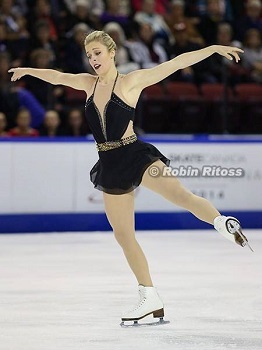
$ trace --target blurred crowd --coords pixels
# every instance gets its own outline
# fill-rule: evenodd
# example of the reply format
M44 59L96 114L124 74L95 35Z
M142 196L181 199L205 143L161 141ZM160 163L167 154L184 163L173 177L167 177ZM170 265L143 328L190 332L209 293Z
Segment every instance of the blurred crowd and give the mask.
M38 68L50 68L71 73L93 72L87 59L83 44L84 36L92 30L104 30L110 34L117 44L116 63L119 72L125 74L135 69L152 67L180 54L214 44L239 46L245 50L239 65L227 60L217 54L197 64L174 73L168 79L172 81L192 82L198 85L205 83L217 83L223 81L223 68L227 66L229 84L234 85L245 82L262 84L262 4L260 0L124 0L0 0L0 136L84 136L89 132L84 115L84 99L82 105L70 105L67 101L66 89L62 86L54 86L38 79L28 76L15 83L11 82L8 71L10 67L28 66Z

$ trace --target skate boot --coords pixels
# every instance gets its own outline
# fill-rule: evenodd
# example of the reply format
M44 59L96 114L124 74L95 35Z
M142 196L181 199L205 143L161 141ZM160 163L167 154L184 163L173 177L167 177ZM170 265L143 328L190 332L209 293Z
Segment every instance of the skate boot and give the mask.
M137 306L133 310L126 312L122 315L122 321L120 325L124 327L148 325L157 325L162 324L169 323L169 321L163 321L164 313L164 306L162 301L159 296L155 287L146 287L142 285L139 285L139 294L140 298ZM137 321L149 315L152 314L154 318L159 318L158 322L140 324ZM125 324L126 321L131 321L134 323L130 325Z
M247 239L242 232L241 227L239 222L236 218L229 216L230 217L222 216L217 216L214 220L214 228L226 238L237 244L241 245L243 248L246 244L253 252L253 250L249 244Z

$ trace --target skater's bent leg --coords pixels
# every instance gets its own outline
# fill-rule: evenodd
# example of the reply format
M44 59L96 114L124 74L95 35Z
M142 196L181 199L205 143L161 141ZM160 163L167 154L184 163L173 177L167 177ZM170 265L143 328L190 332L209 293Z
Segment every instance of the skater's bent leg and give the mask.
M142 185L152 190L157 193L161 194L164 198L181 207L186 209L203 221L204 221L213 225L215 217L219 216L220 214L216 208L206 199L198 196L194 194L183 186L181 182L174 176L166 176L152 177L149 172L150 166L145 172L142 179ZM158 159L153 165L158 167L162 171L163 167L165 167L164 163Z
M134 191L129 193L120 195L114 195L103 193L106 214L117 241L122 248L130 267L134 273L139 284L146 286L153 286L146 258L142 250L135 237L134 208Z

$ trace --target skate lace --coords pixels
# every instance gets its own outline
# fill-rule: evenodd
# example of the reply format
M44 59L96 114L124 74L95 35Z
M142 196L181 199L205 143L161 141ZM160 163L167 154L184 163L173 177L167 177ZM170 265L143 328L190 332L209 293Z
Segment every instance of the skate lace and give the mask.
M129 311L132 312L138 310L144 303L146 300L146 298L143 292L144 291L139 290L139 298L138 305L131 310Z
M144 303L146 300L146 298L143 298L139 303L137 306L134 310L134 311L139 309Z

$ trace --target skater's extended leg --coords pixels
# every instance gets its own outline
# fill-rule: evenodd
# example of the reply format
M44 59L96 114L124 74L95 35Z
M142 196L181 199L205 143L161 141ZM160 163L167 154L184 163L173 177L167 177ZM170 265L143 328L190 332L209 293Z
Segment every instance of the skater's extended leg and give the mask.
M120 195L113 195L104 193L104 201L106 214L114 233L116 239L122 248L128 262L137 279L138 283L145 286L153 286L146 257L136 239L135 235L134 212L134 191L129 193Z
M207 200L194 194L183 186L179 180L174 176L166 176L152 177L150 174L150 166L145 172L142 179L142 185L160 194L165 198L175 204L186 209L203 221L212 224L218 232L228 239L242 246L248 245L251 250L253 249L249 246L247 238L243 235L239 221L235 218L222 216L214 206ZM159 168L161 174L165 166L162 161L158 160L151 165Z
M177 205L188 210L197 217L202 220L213 225L215 217L219 216L220 214L216 208L206 199L198 196L194 194L190 191L184 187L177 177L173 176L166 176L152 177L149 172L149 168L145 172L142 179L142 185L160 194L168 200ZM153 165L158 167L162 174L162 170L165 166L162 161L158 160Z

